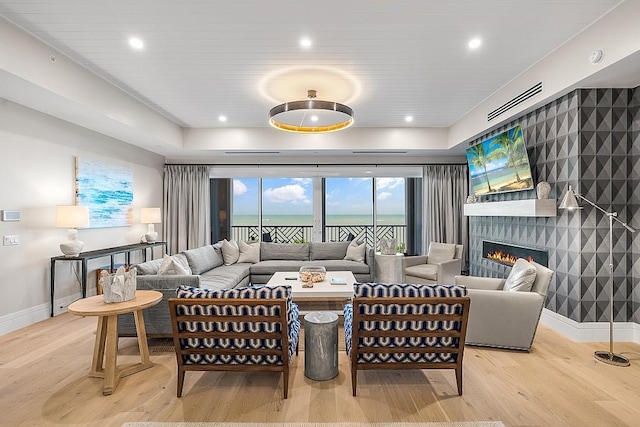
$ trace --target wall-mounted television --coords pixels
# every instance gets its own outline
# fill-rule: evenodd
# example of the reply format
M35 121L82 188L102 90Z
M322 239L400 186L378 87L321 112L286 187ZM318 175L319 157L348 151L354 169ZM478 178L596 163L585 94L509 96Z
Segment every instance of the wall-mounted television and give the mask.
M518 125L466 149L466 153L473 191L475 195L484 195L532 189L534 188L529 160L521 127Z

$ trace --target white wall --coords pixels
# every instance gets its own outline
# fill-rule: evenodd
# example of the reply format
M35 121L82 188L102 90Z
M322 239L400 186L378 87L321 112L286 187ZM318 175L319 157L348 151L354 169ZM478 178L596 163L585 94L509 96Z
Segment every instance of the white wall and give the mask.
M66 239L66 230L54 228L55 205L74 204L74 168L76 156L102 160L131 168L133 173L134 195L131 227L78 230L78 238L84 242L84 251L138 242L147 225L138 224L140 207L162 207L162 194L164 157L5 100L0 99L0 210L19 210L22 214L21 222L0 222L0 235L19 235L20 244L16 246L0 246L0 335L7 332L49 317L50 304L49 270L51 257L60 255L59 243ZM57 263L56 286L56 311L60 312L59 306L65 306L80 296L80 285L72 270L72 262ZM89 273L88 294L95 293L95 268L109 264L109 258L89 261Z

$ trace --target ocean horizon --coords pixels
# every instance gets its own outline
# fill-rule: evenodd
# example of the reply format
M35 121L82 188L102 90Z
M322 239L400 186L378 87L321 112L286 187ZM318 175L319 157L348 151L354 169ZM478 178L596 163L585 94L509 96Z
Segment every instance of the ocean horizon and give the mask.
M309 215L268 215L263 217L263 225L268 226L309 226L313 225L313 218ZM349 225L373 225L373 219L371 215L326 215L326 226ZM236 215L234 214L231 221L233 226L258 226L258 215ZM378 215L377 218L378 225L406 225L405 215L399 214L397 215Z

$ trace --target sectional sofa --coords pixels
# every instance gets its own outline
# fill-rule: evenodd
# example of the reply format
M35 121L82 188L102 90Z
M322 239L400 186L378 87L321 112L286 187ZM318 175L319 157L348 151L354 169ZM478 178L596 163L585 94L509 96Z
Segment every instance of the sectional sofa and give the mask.
M329 271L351 271L358 282L373 282L375 256L373 249L354 241L350 242L273 243L257 242L250 244L243 242L235 243L239 253L234 253L232 242L223 241L218 243L184 251L172 256L135 265L137 272L137 289L148 289L160 291L164 294L163 300L157 305L145 310L144 315L147 335L151 337L170 337L172 333L167 300L176 296L176 289L181 285L218 290L230 289L252 285L266 284L273 274L278 271L298 271L303 265L323 266ZM135 336L135 327L133 315L120 315L118 330L119 336Z

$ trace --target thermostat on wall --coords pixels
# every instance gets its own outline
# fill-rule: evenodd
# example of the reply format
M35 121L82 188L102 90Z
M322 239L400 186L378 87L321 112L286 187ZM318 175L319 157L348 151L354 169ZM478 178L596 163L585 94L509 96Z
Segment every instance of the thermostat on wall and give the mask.
M20 221L21 217L21 213L20 211L8 210L2 210L2 221Z

